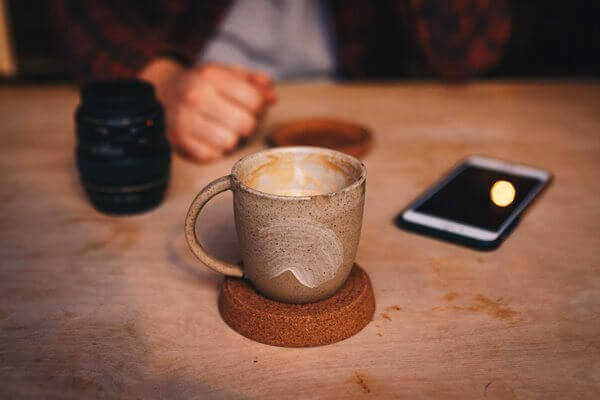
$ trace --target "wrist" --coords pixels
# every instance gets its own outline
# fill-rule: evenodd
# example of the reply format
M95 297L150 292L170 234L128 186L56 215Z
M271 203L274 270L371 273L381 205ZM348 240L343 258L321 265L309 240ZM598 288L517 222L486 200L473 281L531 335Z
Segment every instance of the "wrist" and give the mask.
M180 75L186 68L170 58L157 58L149 62L143 67L138 76L139 78L147 81L153 84L155 88L157 97L162 100L163 100L166 95L167 89L174 78Z

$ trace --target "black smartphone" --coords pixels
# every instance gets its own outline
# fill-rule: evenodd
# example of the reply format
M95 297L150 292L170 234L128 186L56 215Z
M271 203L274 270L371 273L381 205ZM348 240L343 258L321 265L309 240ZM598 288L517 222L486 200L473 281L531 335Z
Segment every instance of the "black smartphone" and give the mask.
M511 163L483 156L470 156L462 162L398 215L395 222L401 228L481 250L491 250L497 248L516 226L523 211L548 184L552 179L552 175L549 171L524 165Z

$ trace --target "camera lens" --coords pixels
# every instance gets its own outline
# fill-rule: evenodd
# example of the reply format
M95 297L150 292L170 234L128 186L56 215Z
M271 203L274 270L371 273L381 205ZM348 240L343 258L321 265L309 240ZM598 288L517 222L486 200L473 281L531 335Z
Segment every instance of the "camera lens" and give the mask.
M81 102L75 114L77 138L76 158L82 184L91 202L99 211L115 214L125 214L141 212L155 207L162 201L167 187L170 167L170 148L165 135L164 113L161 105L156 99L153 87L148 83L137 80L113 80L94 82L84 87L81 93Z

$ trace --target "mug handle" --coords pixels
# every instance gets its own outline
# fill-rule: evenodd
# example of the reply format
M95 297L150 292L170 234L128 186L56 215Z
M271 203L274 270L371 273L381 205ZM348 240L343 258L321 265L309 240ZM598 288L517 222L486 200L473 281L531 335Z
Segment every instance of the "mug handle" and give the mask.
M185 222L185 234L188 245L195 256L206 265L217 272L230 276L239 278L243 277L243 270L241 266L219 260L209 255L200 243L196 234L195 227L196 221L201 210L208 201L219 193L232 189L231 179L231 175L227 175L213 181L203 188L195 198L192 203L188 211Z

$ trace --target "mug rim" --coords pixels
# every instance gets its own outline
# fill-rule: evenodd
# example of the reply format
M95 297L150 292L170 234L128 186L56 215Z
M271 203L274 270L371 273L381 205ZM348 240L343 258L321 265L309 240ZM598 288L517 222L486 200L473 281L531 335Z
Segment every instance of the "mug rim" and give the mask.
M351 191L362 184L366 179L366 166L358 159L348 154L335 150L327 148L315 146L283 146L279 147L260 150L247 155L238 160L233 166L231 170L231 176L234 184L243 190L258 196L287 201L302 200L307 200L320 197L331 197ZM261 191L250 187L240 180L237 175L242 164L251 159L258 156L273 153L288 153L290 152L307 152L315 154L325 154L337 157L352 164L360 167L360 176L349 184L341 189L331 192L320 194L301 196L295 196L275 194Z

